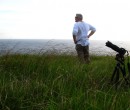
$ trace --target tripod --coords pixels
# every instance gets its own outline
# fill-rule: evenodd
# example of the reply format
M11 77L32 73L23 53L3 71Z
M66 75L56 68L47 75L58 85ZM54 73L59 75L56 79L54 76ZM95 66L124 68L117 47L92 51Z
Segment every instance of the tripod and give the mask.
M121 72L125 81L127 85L129 84L128 79L126 77L126 72L124 60L124 56L119 54L117 54L115 59L117 62L117 63L114 70L111 78L111 82L113 83L113 81L117 89L117 85L118 86L120 81L119 80L120 72ZM115 80L114 82L114 78L115 76Z

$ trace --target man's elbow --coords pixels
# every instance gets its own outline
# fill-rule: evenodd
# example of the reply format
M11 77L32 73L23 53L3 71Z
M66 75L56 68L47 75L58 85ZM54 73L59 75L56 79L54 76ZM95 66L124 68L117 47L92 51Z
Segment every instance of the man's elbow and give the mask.
M97 30L94 30L90 31L94 34L96 31Z

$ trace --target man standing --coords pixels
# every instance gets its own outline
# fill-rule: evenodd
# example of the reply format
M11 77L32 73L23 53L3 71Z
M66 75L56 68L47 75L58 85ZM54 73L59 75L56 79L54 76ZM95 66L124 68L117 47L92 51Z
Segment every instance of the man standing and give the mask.
M82 22L83 18L82 14L76 14L75 18L75 22L77 23L74 24L73 31L73 40L76 45L76 49L80 62L84 63L88 63L90 62L89 53L89 40L90 36L91 36L95 33L96 29L96 28L89 24L83 21Z

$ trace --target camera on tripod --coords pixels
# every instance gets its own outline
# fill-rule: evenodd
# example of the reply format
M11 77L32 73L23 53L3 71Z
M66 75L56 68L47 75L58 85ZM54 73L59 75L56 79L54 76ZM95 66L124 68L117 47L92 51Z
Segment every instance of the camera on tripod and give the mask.
M116 83L116 89L120 81L119 78L120 80L119 76L120 70L122 74L125 81L127 85L130 84L129 82L130 76L130 69L129 56L128 55L129 55L128 51L123 48L119 48L119 47L113 44L109 41L107 41L106 44L107 47L109 47L119 53L117 55L116 53L116 58L115 58L117 62L117 63L114 70L111 78L111 82L113 83L113 81L115 85ZM126 74L125 61L124 56L127 51L127 54L128 62L127 61L128 73L129 73L128 76L128 78ZM115 80L114 82L114 78L115 76Z
M120 48L117 46L113 44L109 41L107 41L106 44L107 47L109 47L117 52L122 56L128 51L123 48Z

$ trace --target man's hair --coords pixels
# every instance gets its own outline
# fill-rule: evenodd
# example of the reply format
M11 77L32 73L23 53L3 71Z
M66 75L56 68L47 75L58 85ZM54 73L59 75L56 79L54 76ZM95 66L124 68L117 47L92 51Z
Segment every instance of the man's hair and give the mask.
M76 18L77 17L81 19L83 19L83 18L82 14L76 14Z

